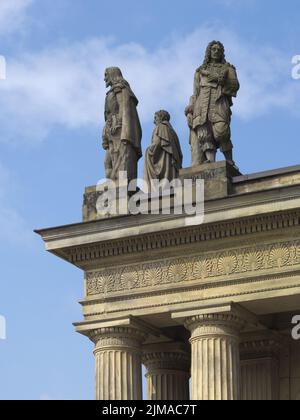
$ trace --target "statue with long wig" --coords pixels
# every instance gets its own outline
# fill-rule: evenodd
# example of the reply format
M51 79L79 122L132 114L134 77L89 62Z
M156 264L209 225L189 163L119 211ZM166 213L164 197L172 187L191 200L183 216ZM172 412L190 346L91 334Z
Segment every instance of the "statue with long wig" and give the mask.
M103 130L102 141L103 148L106 150L105 167L106 177L114 181L118 181L120 172L127 172L128 181L137 179L137 168L139 159L142 157L142 150L141 145L142 131L137 109L138 101L129 84L123 77L121 70L117 67L110 67L105 70L105 79L106 87L109 89L106 95L105 106L105 126Z
M232 113L231 108L233 104L232 98L237 96L237 93L240 87L235 67L228 63L225 58L225 52L223 44L218 41L212 41L208 46L206 52L204 62L196 71L194 79L194 91L189 104L185 111L190 129L190 141L192 156L192 166L196 166L200 164L215 162L217 150L220 149L228 163L234 166L233 153L233 147L231 139L231 130L230 126Z

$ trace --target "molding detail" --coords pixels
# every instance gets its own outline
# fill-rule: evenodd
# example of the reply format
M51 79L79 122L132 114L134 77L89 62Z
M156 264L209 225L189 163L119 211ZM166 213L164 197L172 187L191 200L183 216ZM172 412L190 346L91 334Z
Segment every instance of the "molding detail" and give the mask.
M162 351L160 352L156 352L148 353L150 352L143 353L142 360L143 364L147 367L148 375L151 374L155 371L162 370L166 370L181 371L189 373L190 369L190 357L188 354L177 352L166 352Z
M134 328L122 327L110 327L108 328L102 328L90 331L88 335L91 341L95 343L96 347L94 352L102 351L108 347L123 346L121 347L127 346L133 348L137 347L138 343L140 345L145 339L147 334Z
M218 337L223 336L231 336L237 339L238 332L242 329L246 323L246 321L236 315L231 313L225 314L206 314L194 316L186 319L185 322L185 327L192 332L192 336L190 342L191 344L199 339L199 335L203 339L205 336L209 337L214 336Z
M241 360L247 360L272 357L275 358L279 358L280 352L283 345L288 345L285 337L279 335L278 333L267 331L256 335L255 333L252 334L243 338L240 344L240 350Z
M86 272L85 276L87 296L104 295L111 293L122 291L127 291L152 287L162 285L173 285L186 282L203 281L203 282L221 278L225 280L230 279L234 276L246 273L249 275L261 272L267 273L273 270L283 269L300 265L300 241L294 241L275 244L264 245L259 247L250 247L224 252L210 252L204 255L179 258L115 268Z
M103 242L98 244L67 248L61 250L61 254L71 263L80 266L104 258L130 254L139 253L152 250L161 249L220 239L238 237L246 235L275 231L281 229L300 227L300 211L294 211L292 212L270 214L263 216L256 216L229 222L201 225L190 228L182 228L172 231L168 231L163 234L159 232L135 237ZM280 264L284 263L286 257L283 253L278 260ZM260 264L260 261L254 256L254 264ZM231 268L225 260L226 265L225 270ZM273 254L272 259L277 258L277 254ZM231 260L231 265L234 264Z

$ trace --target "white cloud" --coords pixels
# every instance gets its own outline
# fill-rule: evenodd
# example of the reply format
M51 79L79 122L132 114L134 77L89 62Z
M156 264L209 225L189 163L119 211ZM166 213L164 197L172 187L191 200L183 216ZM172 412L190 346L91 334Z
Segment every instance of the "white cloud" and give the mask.
M26 18L26 14L27 8L31 5L34 0L0 0L0 34L10 33L20 28L24 22Z
M158 109L165 108L172 113L177 126L186 126L183 111L192 92L194 70L202 63L204 51L208 42L216 38L222 40L226 47L228 60L236 65L241 83L241 88L238 99L235 103L234 112L237 118L250 119L263 115L277 108L287 111L297 111L297 104L300 91L300 84L291 79L291 58L284 56L286 52L262 45L254 45L240 38L228 30L211 27L203 27L183 38L173 40L151 51L138 44L118 44L110 39L91 39L78 44L66 45L36 53L28 53L9 61L8 66L7 80L0 84L0 102L1 108L0 121L1 139L12 141L37 141L47 137L52 127L58 124L70 129L79 129L86 126L103 124L103 104L105 93L103 73L106 66L119 65L140 101L139 110L143 124L152 121L154 112Z

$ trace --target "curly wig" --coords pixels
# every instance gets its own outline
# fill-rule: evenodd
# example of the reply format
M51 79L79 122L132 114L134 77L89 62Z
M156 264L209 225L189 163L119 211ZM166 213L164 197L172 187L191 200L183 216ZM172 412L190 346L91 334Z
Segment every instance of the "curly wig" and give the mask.
M216 44L220 47L222 52L222 56L221 63L224 64L226 63L225 54L225 50L224 46L220 41L216 41L214 40L208 44L205 55L205 58L203 63L201 67L202 69L206 69L209 64L211 61L211 50L212 46Z

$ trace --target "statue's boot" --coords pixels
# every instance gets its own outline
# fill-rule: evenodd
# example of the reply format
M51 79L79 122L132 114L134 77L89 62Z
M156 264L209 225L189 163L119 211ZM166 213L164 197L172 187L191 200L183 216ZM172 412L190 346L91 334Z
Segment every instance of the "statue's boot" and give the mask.
M227 162L233 166L235 166L235 163L233 159L233 155L232 151L226 151L228 152L224 152L224 155Z
M230 151L224 152L224 154L226 161L236 169L239 170L238 166L236 164L233 159L233 155L232 150Z
M214 163L216 160L216 151L211 150L207 150L205 154L206 154L207 161L204 163Z

